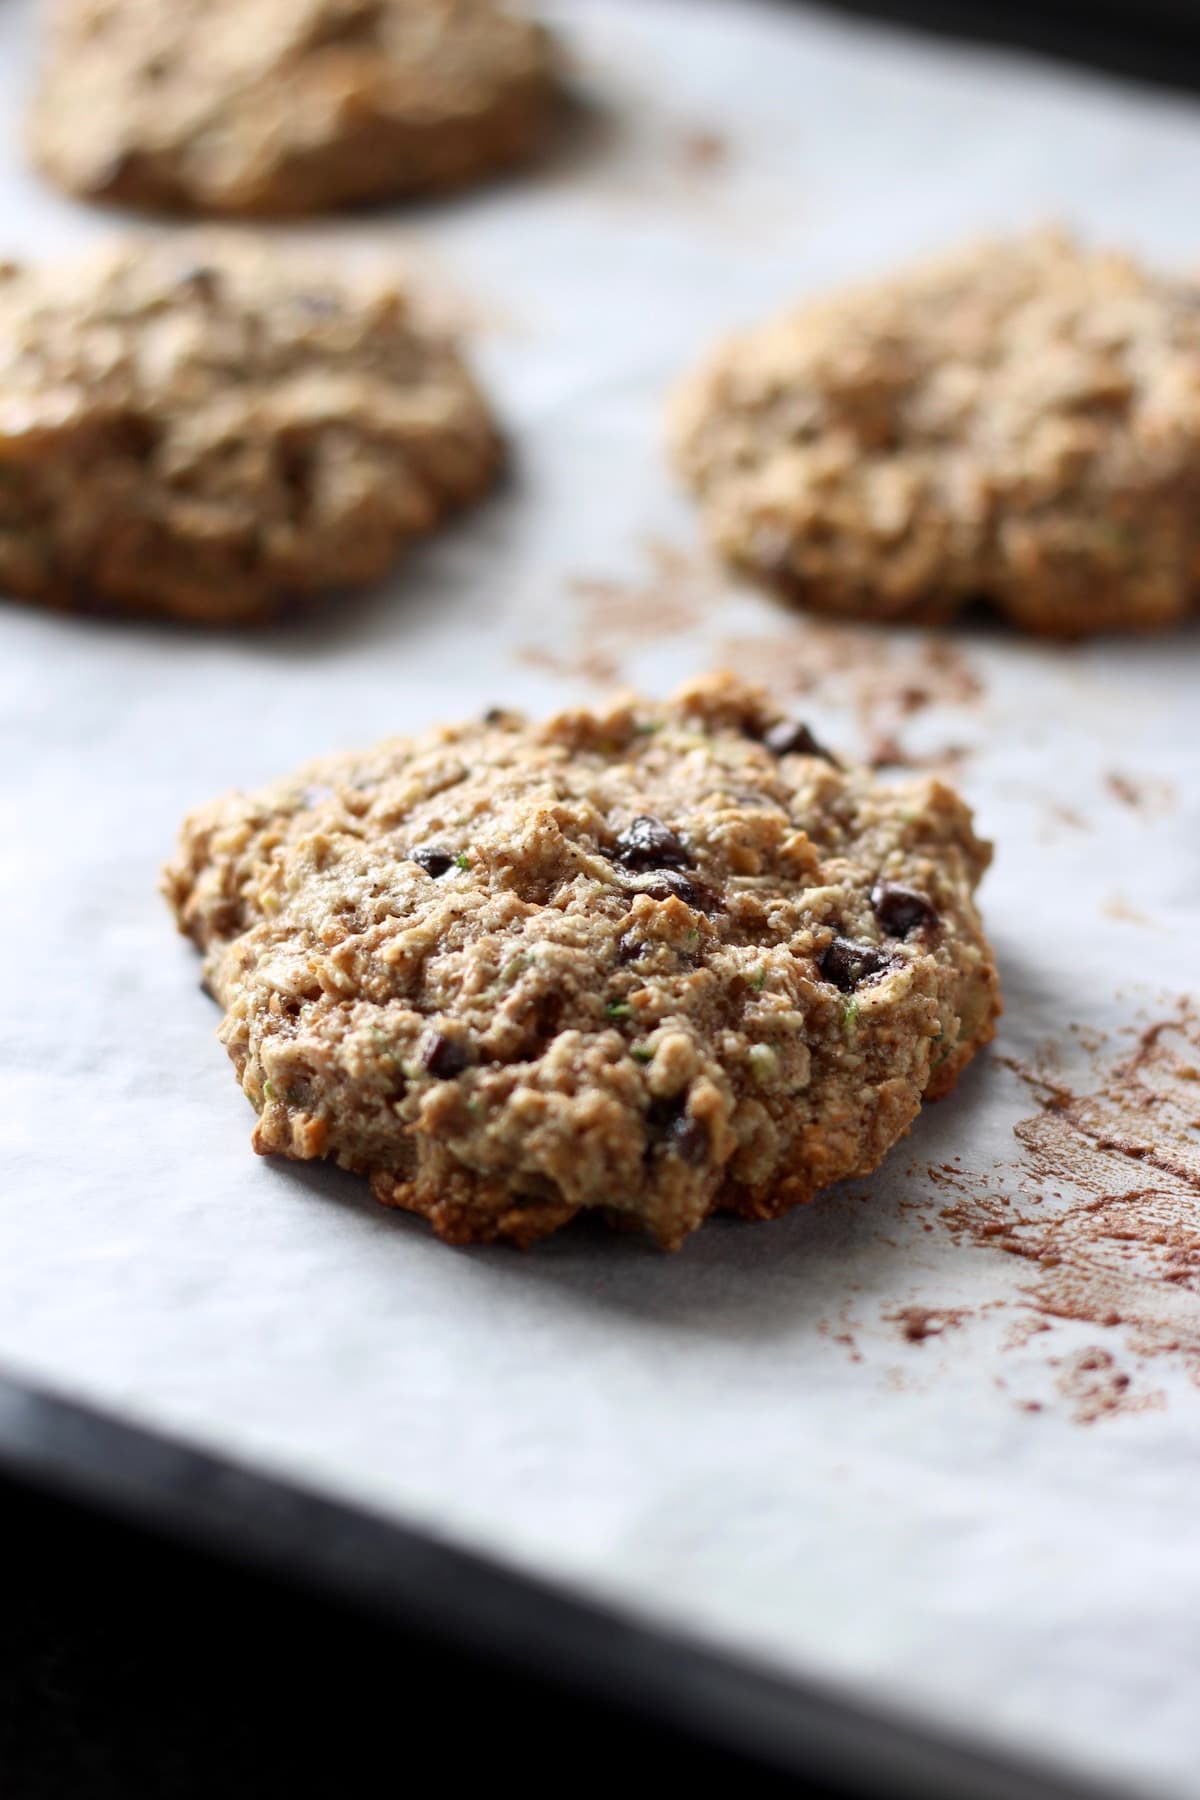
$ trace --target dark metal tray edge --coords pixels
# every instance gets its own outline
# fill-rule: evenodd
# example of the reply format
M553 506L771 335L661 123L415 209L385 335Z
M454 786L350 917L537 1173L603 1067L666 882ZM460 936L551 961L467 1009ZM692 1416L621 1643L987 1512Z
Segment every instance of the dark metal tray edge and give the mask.
M931 1731L815 1682L794 1680L518 1572L423 1532L274 1479L15 1379L0 1376L0 1487L121 1524L229 1566L269 1576L295 1591L351 1609L538 1688L600 1705L612 1716L655 1727L679 1742L837 1796L900 1800L1100 1800L1101 1790Z

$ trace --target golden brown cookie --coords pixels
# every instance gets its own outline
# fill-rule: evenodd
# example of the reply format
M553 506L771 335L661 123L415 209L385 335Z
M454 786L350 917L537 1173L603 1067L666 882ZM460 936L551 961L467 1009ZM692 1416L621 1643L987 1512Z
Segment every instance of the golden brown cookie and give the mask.
M444 1240L533 1242L587 1209L639 1223L672 1248L715 1210L774 1218L839 1178L871 1172L929 1097L945 1093L995 1027L998 981L972 895L990 856L959 797L933 779L886 787L865 769L845 769L759 692L719 675L692 683L666 705L629 700L532 724L509 712L321 762L253 795L236 794L193 815L164 885L181 927L205 953L206 982L226 1012L221 1035L258 1117L254 1147L294 1158L326 1157L368 1175L378 1199L425 1215Z
M0 268L0 591L58 604L95 603L215 624L252 622L270 615L289 597L373 580L387 571L401 547L492 483L501 446L488 407L452 344L414 318L402 293L390 286L353 287L249 244L186 239L133 245L77 266Z
M524 159L536 149L547 123L555 90L553 45L545 29L486 0L56 0L30 127L35 160L59 185L81 196L143 207L239 215L306 214L373 200L453 188Z
M1046 233L980 244L926 267L818 302L730 341L681 389L672 421L677 465L699 498L714 543L728 558L803 604L829 613L892 620L941 621L982 596L1027 630L1065 635L1169 625L1195 609L1200 588L1200 287L1147 272L1125 256L1087 252L1063 236Z

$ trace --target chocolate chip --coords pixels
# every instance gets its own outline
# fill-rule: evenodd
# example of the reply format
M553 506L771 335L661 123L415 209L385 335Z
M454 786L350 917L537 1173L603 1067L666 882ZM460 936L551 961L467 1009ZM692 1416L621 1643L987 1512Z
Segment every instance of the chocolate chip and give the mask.
M439 1079L450 1079L462 1072L469 1064L470 1058L462 1046L439 1031L431 1029L423 1037L418 1053L421 1066L431 1075Z
M837 758L817 740L807 725L798 720L784 720L768 729L762 739L764 746L775 755L801 754L820 758L825 760L835 767L840 767Z
M676 897L695 910L710 913L724 910L722 899L712 889L701 883L670 869L656 870L646 884L639 887L637 891L647 894L651 899L660 900Z
M686 1096L677 1095L669 1098L657 1097L651 1099L646 1109L646 1124L651 1133L658 1137L665 1135L676 1123L686 1110Z
M938 914L932 902L922 892L882 880L875 884L870 897L872 907L883 929L891 936L903 938L916 928L933 929L939 922Z
M155 421L131 410L122 414L114 414L111 419L110 428L113 447L121 454L143 463L151 458L161 440L161 429Z
M819 957L819 967L823 976L843 992L850 993L864 983L878 979L893 966L894 959L889 953L869 944L856 943L836 936Z
M439 846L425 845L414 848L409 854L409 860L421 867L431 877L436 878L445 873L456 862L453 854Z
M685 1162L696 1167L706 1162L709 1156L709 1139L707 1131L703 1125L689 1114L683 1114L671 1129L669 1135L669 1148Z
M488 725L496 725L501 723L507 715L504 708L497 706L491 706L483 713L483 722Z
M668 1098L652 1099L646 1114L647 1125L654 1147L676 1155L694 1167L709 1160L709 1140L706 1128L688 1113L685 1094Z
M640 871L688 867L690 860L684 845L676 834L660 820L650 815L638 815L616 839L616 859L629 870Z
M626 932L619 939L616 946L616 959L619 964L626 964L637 960L646 953L649 947L645 940L630 932Z

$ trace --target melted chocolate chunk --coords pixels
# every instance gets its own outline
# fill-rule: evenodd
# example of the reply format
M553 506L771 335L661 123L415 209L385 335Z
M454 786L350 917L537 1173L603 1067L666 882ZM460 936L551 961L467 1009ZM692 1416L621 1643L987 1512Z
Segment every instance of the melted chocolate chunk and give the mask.
M709 1140L706 1128L687 1112L686 1094L666 1099L652 1099L646 1113L647 1125L651 1138L651 1147L673 1154L692 1166L699 1166L709 1159Z
M893 966L894 959L889 953L874 946L835 937L820 956L819 967L823 976L843 992L850 993L864 983L878 979Z
M616 860L632 871L688 868L690 860L685 847L675 832L660 820L650 815L638 815L616 839Z
M639 960L650 948L649 944L643 939L630 932L625 932L618 941L616 948L616 960L620 965Z
M703 1165L709 1158L709 1134L703 1125L689 1114L683 1114L670 1131L668 1141L670 1149L685 1162L693 1166Z
M676 897L695 910L709 913L724 910L720 897L706 885L670 869L656 870L650 881L637 890L656 900L664 900L670 897Z
M904 939L913 929L934 929L939 922L938 913L929 898L919 891L885 881L875 883L870 896L872 907L882 927L889 935Z
M430 1029L423 1038L419 1050L419 1059L422 1067L431 1075L439 1079L450 1079L462 1072L469 1064L470 1058L462 1046L439 1031Z
M762 740L766 748L777 756L798 753L823 759L835 767L840 767L837 758L817 740L807 725L798 720L785 720L768 729Z
M409 860L421 867L431 877L436 878L445 873L455 862L453 854L439 846L425 845L414 848L409 854Z

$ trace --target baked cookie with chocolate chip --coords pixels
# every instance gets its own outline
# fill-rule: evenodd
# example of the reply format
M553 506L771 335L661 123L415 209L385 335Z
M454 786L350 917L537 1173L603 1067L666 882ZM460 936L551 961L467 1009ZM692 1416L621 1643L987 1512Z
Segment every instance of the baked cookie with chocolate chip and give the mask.
M233 794L190 817L164 887L181 928L204 953L206 982L225 1011L220 1034L258 1116L254 1147L294 1158L328 1158L368 1176L378 1200L422 1214L448 1242L534 1241L587 1210L640 1224L671 1249L718 1209L759 1220L778 1216L834 1181L872 1171L928 1098L944 1094L995 1027L998 978L972 895L990 855L957 794L929 778L886 787L865 769L843 768L760 692L721 675L696 681L665 705L626 699L533 724L509 712L317 763L253 795Z
M931 265L805 307L727 343L682 387L673 416L674 451L680 470L699 498L714 543L730 560L806 606L844 616L936 622L985 597L1023 629L1058 635L1167 626L1195 610L1200 594L1200 289L1192 282L1148 272L1126 256L1090 252L1059 234L980 243Z
M56 0L30 127L35 160L56 183L74 194L130 206L229 215L309 214L354 204L457 187L531 156L546 131L556 85L553 43L544 28L487 0Z
M354 284L279 258L264 246L218 238L134 244L74 267L0 266L0 591L55 604L97 604L215 624L249 623L267 617L289 598L372 580L386 572L403 545L488 488L498 469L501 442L487 404L452 343L417 315L393 284Z

